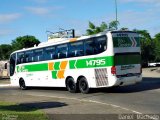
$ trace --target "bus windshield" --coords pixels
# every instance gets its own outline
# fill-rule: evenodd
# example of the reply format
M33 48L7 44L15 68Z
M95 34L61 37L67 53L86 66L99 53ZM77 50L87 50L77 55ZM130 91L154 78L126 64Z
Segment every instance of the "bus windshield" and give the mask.
M13 75L15 71L16 59L16 54L15 53L11 55L10 60L10 76L14 76Z

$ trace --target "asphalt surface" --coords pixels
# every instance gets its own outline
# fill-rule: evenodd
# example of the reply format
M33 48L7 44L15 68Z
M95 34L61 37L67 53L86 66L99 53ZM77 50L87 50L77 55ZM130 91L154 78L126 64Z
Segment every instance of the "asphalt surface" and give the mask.
M0 87L0 96L4 96L0 98L0 100L9 101L13 101L21 103L36 103L39 101L39 105L43 103L44 104L54 103L55 104L51 107L47 108L49 107L44 108L44 111L49 114L57 113L58 114L119 114L123 113L152 114L160 114L160 73L155 72L154 70L148 69L144 69L143 72L143 81L140 83L135 85L122 87L100 89L92 90L91 94L87 94L75 93L77 94L70 93L64 88L30 88L29 90L23 91L16 87ZM38 104L30 104L33 105L38 105ZM56 110L55 108L56 105Z

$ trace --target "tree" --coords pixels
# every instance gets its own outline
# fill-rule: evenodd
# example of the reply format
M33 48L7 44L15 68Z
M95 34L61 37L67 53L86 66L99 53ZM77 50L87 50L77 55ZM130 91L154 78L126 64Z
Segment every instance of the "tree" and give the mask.
M109 24L109 30L117 30L118 29L119 21L111 21Z
M103 22L99 25L101 26L96 26L91 22L89 20L89 27L86 31L87 33L87 35L91 35L96 34L102 32L103 32L108 29L109 30L114 30L118 28L116 27L120 24L119 23L118 21L111 21L108 26L107 23Z
M4 44L0 45L0 60L8 60L10 55L12 51L12 46L7 44Z
M101 23L100 27L96 26L91 22L89 20L89 28L86 30L87 34L87 35L91 35L102 32L106 29L107 29L107 24L104 22Z
M160 60L160 33L157 33L155 36L154 40L155 46L155 50L154 48L155 54L155 61L159 62Z
M141 44L141 48L142 60L142 64L148 64L146 63L151 62L155 60L154 46L154 42L151 37L147 30L138 30L134 29L134 31L135 31L141 35L141 39L140 40Z
M102 32L106 30L108 27L108 25L104 22L102 22L100 26L100 28Z
M22 36L21 38L21 36L16 38L16 39L12 41L11 45L12 45L14 51L17 50L24 48L34 47L32 46L37 45L41 42L33 36L25 35L27 36Z

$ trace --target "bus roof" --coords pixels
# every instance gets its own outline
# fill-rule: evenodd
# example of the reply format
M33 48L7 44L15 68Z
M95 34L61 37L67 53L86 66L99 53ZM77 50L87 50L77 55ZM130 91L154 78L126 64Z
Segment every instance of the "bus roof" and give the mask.
M123 30L121 31L111 31L111 33L138 33L134 31L130 31L126 30L127 31Z

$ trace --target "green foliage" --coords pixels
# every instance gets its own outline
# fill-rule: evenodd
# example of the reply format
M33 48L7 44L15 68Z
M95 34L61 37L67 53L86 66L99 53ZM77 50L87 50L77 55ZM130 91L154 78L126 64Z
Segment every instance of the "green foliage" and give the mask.
M151 40L151 37L148 31L146 30L139 30L135 29L132 31L135 31L141 35L143 40L148 39L146 40Z
M119 21L111 21L109 24L109 30L117 30L119 28L117 28L119 24Z
M7 44L3 44L1 45L0 46L0 60L7 60L9 58L10 54L12 51L12 46Z
M9 59L10 54L14 51L17 50L24 48L34 47L32 46L37 45L41 42L33 36L29 36L27 35L22 37L17 37L16 39L12 41L11 45L7 44L4 44L0 45L0 60L5 60Z
M89 20L89 27L86 31L87 35L91 35L96 34L102 32L103 32L108 29L111 30L116 30L118 25L119 25L119 22L117 21L111 21L108 26L107 23L103 22L99 25L101 26L96 26L91 22Z
M101 31L100 27L96 27L93 23L89 21L89 29L86 30L87 34L88 35L92 35L100 32Z
M102 22L100 26L101 31L105 31L108 27L108 25L104 22Z
M33 47L35 45L37 45L41 42L33 36L25 35L27 36L20 37L22 36L15 38L17 39L13 40L11 44L12 44L13 51L14 50L20 50L18 49Z
M94 29L95 29L95 25L91 22L89 20L89 28Z
M87 29L87 31L86 29L87 35L93 35L94 33L91 29Z
M141 47L142 61L143 64L148 64L146 63L151 62L155 61L155 52L154 48L155 44L153 39L151 37L147 30L133 30L135 31L141 35Z
M42 111L35 107L29 107L22 104L18 104L10 102L6 102L0 101L0 119L5 120L48 120L48 118L46 114Z
M155 59L156 61L160 61L160 33L159 33L155 35L154 41L155 45L154 43L155 50L154 48L155 54Z

